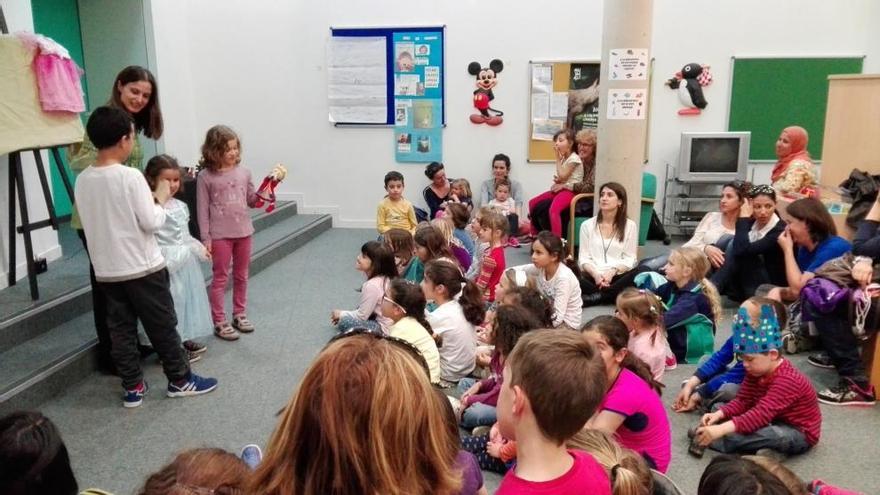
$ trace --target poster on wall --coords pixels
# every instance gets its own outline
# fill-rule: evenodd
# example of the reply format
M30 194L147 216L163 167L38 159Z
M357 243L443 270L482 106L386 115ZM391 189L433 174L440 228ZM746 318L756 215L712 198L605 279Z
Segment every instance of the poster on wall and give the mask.
M441 37L438 33L422 32L400 32L393 35L395 131L394 135L395 157L397 162L419 162L442 161L442 131L443 123L442 94L443 46Z
M330 41L328 52L328 87L329 121L333 123L342 122L356 122L380 124L386 122L387 105L386 82L386 40L382 37L333 37Z
M631 89L609 89L608 94L607 119L645 119L647 106L647 88L633 88Z
M649 61L647 48L620 48L610 50L609 55L609 69L608 80L647 80L648 76L648 67Z
M600 68L598 63L572 63L570 70L568 98L568 107L566 125L576 132L585 128L597 129L598 125Z
M560 75L560 69L554 70L554 63L532 63L531 68L531 108L530 139L541 141L551 141L554 133L563 128L571 128L576 132L585 128L598 128L600 63L574 63L566 64L567 70ZM561 79L554 81L554 74Z

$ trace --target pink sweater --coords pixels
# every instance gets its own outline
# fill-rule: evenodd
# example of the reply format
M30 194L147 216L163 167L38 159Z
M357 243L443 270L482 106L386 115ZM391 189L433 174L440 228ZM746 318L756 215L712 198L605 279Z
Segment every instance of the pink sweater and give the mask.
M254 206L256 199L255 189L251 179L251 172L243 167L237 166L230 169L218 172L205 169L197 175L197 215L202 241L206 243L214 239L233 239L247 237L253 234L254 230L248 208Z

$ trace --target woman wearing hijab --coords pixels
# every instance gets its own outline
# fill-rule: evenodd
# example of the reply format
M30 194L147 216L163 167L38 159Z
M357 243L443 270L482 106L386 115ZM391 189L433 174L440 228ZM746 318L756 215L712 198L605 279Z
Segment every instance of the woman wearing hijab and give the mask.
M772 171L771 180L773 186L780 194L795 193L807 195L811 192L809 188L815 184L815 176L813 170L813 164L807 149L808 135L806 130L798 126L792 126L784 128L776 142L775 150L778 160Z

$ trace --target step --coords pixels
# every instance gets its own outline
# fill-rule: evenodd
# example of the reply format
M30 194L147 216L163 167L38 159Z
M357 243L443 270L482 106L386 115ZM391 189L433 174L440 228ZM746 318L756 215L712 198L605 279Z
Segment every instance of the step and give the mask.
M91 295L88 277L88 264L87 257L79 239L69 226L64 226L59 232L60 241L65 253L62 258L50 264L48 273L39 275L41 299L36 301L30 299L28 284L26 280L20 280L16 285L0 291L0 352L7 350L40 334L78 315L91 311ZM297 215L297 206L295 202L280 203L270 215L260 210L251 210L255 229L258 232L272 227L280 222Z
M33 408L89 375L96 369L96 342L92 313L88 311L81 314L70 316L60 323L0 354L0 417L15 410ZM255 233L250 273L254 275L332 227L332 218L327 215L295 215L279 221ZM206 283L210 277L210 270L203 264L206 274Z

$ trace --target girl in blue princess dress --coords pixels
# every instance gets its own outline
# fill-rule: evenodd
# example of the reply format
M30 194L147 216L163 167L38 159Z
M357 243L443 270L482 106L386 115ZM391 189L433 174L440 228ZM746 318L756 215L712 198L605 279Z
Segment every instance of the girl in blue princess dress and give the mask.
M195 339L212 334L213 327L204 276L198 261L207 261L211 257L203 244L191 236L188 227L190 215L186 204L173 197L181 188L181 170L175 158L162 154L154 157L148 162L144 173L151 189L155 189L159 181L165 180L170 183L171 196L164 205L166 216L165 223L156 234L157 241L165 259L170 278L170 288L177 317L177 328L190 362L198 361L206 350L205 345L196 342Z

